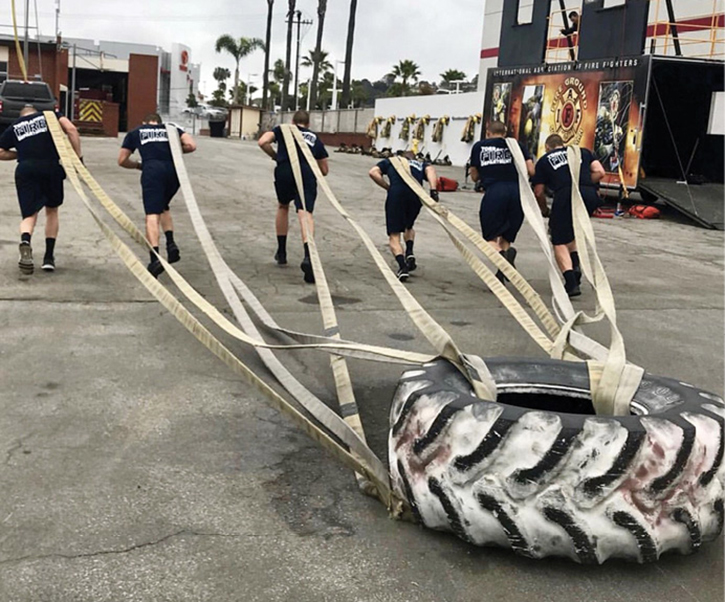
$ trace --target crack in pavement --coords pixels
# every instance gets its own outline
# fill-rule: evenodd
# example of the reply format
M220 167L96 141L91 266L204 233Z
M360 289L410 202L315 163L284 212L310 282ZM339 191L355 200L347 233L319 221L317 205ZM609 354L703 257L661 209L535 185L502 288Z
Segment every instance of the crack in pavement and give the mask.
M5 466L8 466L15 452L22 448L25 440L31 437L35 433L31 432L19 438L12 447L9 448L6 452L6 457L4 463Z
M11 558L0 561L0 565L10 564L31 561L59 558L71 560L129 553L141 549L158 545L177 537L182 536L235 538L248 537L257 537L262 535L248 534L244 535L208 532L198 532L184 529L167 535L156 540L133 545L130 547L112 550L104 550L75 554L69 554L55 553L39 555L29 555L16 558Z

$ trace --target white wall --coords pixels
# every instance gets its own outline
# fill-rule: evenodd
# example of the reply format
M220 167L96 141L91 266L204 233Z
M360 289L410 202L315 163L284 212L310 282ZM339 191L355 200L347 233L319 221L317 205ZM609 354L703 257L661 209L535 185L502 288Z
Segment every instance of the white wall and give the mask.
M388 147L394 150L399 150L412 147L413 133L415 122L411 127L409 142L398 138L404 119L413 114L418 118L430 114L430 122L425 129L425 137L419 148L419 152L429 153L432 158L448 156L454 165L463 166L468 160L472 143L461 142L461 136L468 116L483 112L483 91L453 95L437 95L379 99L375 103L375 115L386 119L394 115L396 120L391 129L390 138L377 138L375 145L378 150ZM431 141L434 125L438 118L446 115L450 117L450 124L445 127L442 141L438 144ZM474 135L474 142L480 138L482 124L477 124ZM382 131L383 123L378 130Z

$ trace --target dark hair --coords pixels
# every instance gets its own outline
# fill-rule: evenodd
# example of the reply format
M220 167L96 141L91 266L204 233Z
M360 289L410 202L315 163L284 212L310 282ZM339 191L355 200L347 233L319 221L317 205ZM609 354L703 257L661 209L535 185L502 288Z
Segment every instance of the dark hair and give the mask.
M490 123L486 129L491 134L497 136L506 135L507 131L507 126L502 122L497 120Z
M143 123L146 123L155 122L159 124L163 124L162 119L159 114L155 113L148 113L143 119Z
M299 125L308 126L310 122L310 116L308 112L304 110L299 110L294 113L292 120L294 124Z
M546 139L545 144L548 147L553 149L559 147L564 146L564 142L560 135L556 134L552 134Z
M578 18L579 16L579 14L575 11L573 11L568 14L569 18L574 18L574 17Z

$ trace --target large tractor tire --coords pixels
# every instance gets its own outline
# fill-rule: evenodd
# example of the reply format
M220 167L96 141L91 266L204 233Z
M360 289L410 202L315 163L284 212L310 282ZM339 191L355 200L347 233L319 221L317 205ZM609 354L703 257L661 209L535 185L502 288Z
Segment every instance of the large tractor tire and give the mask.
M486 360L499 391L496 404L476 399L468 382L449 362L441 360L403 374L391 407L389 454L395 490L409 502L417 519L430 528L450 531L474 545L508 547L522 555L537 558L561 555L582 563L601 563L612 556L639 562L654 562L664 551L691 553L723 531L723 423L725 409L722 398L675 380L646 374L630 406L631 416L603 417L593 414L586 363L538 360L504 359Z

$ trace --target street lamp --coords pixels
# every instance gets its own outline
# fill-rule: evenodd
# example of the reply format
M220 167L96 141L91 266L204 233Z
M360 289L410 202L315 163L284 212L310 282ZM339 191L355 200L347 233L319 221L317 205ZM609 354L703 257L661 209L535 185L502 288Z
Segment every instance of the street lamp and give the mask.
M337 80L338 82L337 73L337 63L345 63L345 60L333 60L333 68L334 76L332 96L331 110L337 110L337 91L338 93L337 86Z

